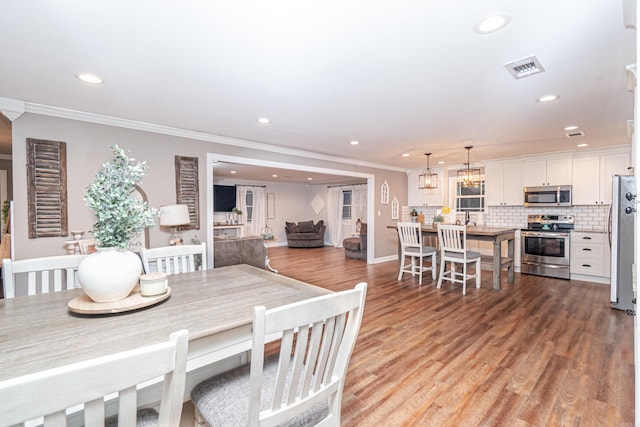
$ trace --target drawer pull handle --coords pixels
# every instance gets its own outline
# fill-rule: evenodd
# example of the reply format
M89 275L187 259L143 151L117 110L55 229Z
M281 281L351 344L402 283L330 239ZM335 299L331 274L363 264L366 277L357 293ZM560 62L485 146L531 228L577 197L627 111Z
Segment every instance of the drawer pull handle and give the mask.
M581 250L586 251L592 251L592 249L590 248L584 248Z
M588 264L582 264L582 267L586 267L590 268L592 266Z
M591 240L592 238L588 236L584 236L583 238L582 236L582 239L587 240Z

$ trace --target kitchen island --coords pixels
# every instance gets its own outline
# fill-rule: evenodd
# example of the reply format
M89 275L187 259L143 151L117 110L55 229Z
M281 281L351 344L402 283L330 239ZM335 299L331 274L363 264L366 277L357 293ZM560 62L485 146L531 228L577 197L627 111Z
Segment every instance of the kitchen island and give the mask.
M507 264L507 279L509 283L513 283L514 279L514 264L513 260L514 254L514 242L516 229L512 228L489 227L483 226L467 226L467 238L471 240L489 241L493 242L493 261L492 265L493 279L493 288L496 292L501 290L501 272L503 265ZM431 225L421 224L421 231L424 236L437 236L437 228ZM503 241L507 241L507 259L505 263L501 255L501 246ZM398 259L399 267L402 260L399 259L401 253L399 238L398 241ZM386 228L397 230L397 225L390 225Z

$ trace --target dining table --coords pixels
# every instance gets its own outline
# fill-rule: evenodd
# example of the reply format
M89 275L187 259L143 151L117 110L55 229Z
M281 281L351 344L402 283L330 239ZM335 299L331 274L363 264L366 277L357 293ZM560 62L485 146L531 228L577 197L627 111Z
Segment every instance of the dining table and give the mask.
M492 227L472 225L466 225L466 239L492 242L492 261L490 265L493 275L492 279L493 291L501 291L501 271L505 266L507 270L507 283L514 283L514 252L515 228ZM420 228L423 236L432 237L438 235L437 225L433 224L427 224L421 223ZM502 244L504 241L507 245L507 257L502 257ZM398 263L400 268L401 258L400 241L398 238ZM397 230L397 225L390 225L386 228Z
M189 344L187 360L187 384L185 392L185 401L189 399L190 390L198 383L220 371L221 367L241 364L247 360L247 351L251 348L253 308L261 305L271 308L327 294L329 290L251 266L243 264L168 276L169 297L155 305L126 312L94 314L79 314L69 310L69 302L84 293L81 288L0 300L0 381L59 366L167 340L172 332L183 329L189 330ZM139 404L159 400L160 381L155 386L149 385L147 395L139 397Z

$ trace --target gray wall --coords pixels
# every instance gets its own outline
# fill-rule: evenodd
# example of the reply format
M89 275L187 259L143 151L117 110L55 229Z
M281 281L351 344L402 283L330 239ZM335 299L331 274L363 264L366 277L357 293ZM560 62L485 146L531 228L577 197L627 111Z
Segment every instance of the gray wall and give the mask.
M112 158L110 146L115 143L131 151L132 157L146 161L151 166L142 184L151 206L158 207L165 204L175 203L175 180L174 155L199 157L200 201L200 230L187 232L185 237L191 238L195 234L204 242L206 238L206 154L211 153L319 167L373 174L375 182L374 210L375 214L375 258L387 257L396 254L396 235L385 227L391 224L391 205L380 205L380 184L386 179L391 188L390 199L397 197L401 206L407 204L407 179L405 173L345 164L236 146L123 128L35 114L27 112L13 122L13 188L15 216L14 230L15 242L15 259L64 254L64 237L29 239L27 225L26 138L38 138L67 142L67 171L69 212L69 228L90 230L94 221L93 214L85 205L83 199L86 187L103 163ZM287 200L284 196L276 199L276 217L272 226L275 232L287 215L287 211L277 207L293 206L297 201ZM168 232L157 227L150 230L150 247L165 246L169 236ZM313 197L309 191L303 203L306 209ZM314 212L314 219L320 219L322 212L317 217Z

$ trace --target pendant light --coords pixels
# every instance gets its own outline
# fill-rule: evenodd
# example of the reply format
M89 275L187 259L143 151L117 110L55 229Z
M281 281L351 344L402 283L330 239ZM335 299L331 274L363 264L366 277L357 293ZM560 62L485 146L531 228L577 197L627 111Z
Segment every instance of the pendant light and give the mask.
M425 153L425 156L427 156L427 168L423 170L419 177L419 189L434 189L438 188L438 175L430 169L429 160L429 156L433 153Z
M475 186L479 185L481 179L480 176L480 168L471 168L470 157L470 151L474 146L466 146L468 161L464 164L466 169L458 170L457 173L457 179L458 183L464 187L468 187Z

